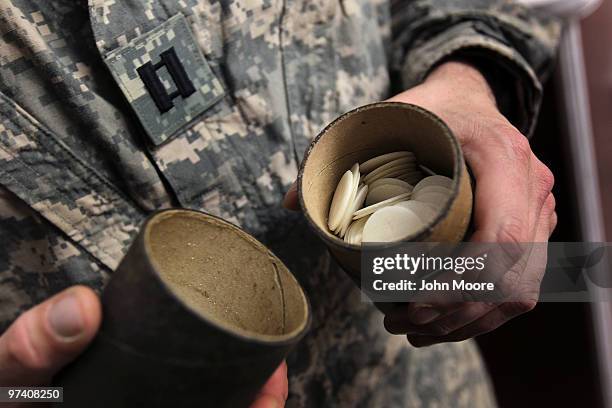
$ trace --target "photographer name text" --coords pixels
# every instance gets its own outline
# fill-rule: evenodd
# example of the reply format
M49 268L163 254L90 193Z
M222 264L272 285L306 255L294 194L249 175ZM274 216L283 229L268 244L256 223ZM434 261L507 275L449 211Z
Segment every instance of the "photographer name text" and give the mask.
M435 280L431 281L422 280L419 282L404 279L396 282L387 282L379 279L374 281L372 286L375 291L435 291L439 292L444 291L495 291L495 284L491 282L467 282L461 279L454 279L450 282L440 282Z

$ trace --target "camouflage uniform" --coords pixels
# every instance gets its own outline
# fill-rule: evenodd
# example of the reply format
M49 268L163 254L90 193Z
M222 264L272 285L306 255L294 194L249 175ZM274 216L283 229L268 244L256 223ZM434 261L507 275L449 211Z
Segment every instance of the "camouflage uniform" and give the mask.
M320 243L308 231L301 216L281 209L282 196L296 176L298 161L317 130L341 113L419 83L433 66L451 55L473 54L495 65L489 73L493 85L503 77L504 92L498 93L500 104L526 134L533 124L541 98L540 78L549 67L559 27L507 2L474 0L88 0L0 0L0 243L0 323L3 329L23 311L69 285L84 284L100 290L118 263L146 214L159 207L180 206L205 210L239 224L271 247L288 265L308 291L314 314L312 331L289 360L291 391L288 406L439 406L470 407L495 405L484 368L472 341L420 349L411 348L403 337L385 334L381 315L361 300L353 284L334 266ZM148 62L158 64L162 52L172 46L195 90L191 95L174 97L172 110L162 114L136 71ZM178 90L170 69L161 65L156 72L168 94Z

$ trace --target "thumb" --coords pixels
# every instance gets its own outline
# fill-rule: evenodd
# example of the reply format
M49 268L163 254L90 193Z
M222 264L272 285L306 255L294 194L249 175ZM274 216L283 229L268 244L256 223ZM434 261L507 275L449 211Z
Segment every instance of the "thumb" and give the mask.
M264 385L256 399L252 404L250 408L280 408L284 407L288 396L288 389L287 366L284 360L279 367L275 371L265 385Z
M6 331L0 338L0 386L28 386L48 384L55 373L81 353L95 336L101 322L101 309L98 297L91 289L83 286L76 286L65 290L22 314Z

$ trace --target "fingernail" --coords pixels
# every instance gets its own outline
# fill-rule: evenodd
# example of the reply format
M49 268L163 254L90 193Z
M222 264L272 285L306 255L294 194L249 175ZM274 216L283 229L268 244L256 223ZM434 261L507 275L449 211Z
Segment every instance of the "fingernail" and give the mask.
M66 294L54 303L51 307L48 314L48 319L51 327L55 334L64 338L71 338L77 336L83 331L84 325L79 302L74 294Z
M412 323L422 325L429 323L439 317L442 314L434 308L426 305L415 307L409 316Z

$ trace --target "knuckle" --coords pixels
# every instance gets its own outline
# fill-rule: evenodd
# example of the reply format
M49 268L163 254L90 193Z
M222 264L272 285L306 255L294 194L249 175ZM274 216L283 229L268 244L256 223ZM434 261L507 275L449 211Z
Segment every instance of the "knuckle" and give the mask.
M556 203L555 196L551 193L549 193L544 202L543 206L546 214L551 215L555 213Z
M511 302L507 302L500 306L507 317L510 318L526 313L534 309L537 304L537 300L529 299L525 299L519 301Z
M532 271L523 278L517 291L518 292L514 300L520 303L524 303L525 312L533 309L539 298L541 285L544 273L545 265L541 265ZM531 308L527 307L532 304Z
M525 218L517 215L509 215L498 231L496 239L501 243L505 243L511 253L516 254L515 256L522 256L522 249L520 243L524 242L523 238L528 230L528 226Z
M550 230L552 231L556 228L558 220L558 215L557 217L556 211L553 211L551 215L550 226Z
M546 166L544 164L540 164L538 172L539 174L540 185L543 191L550 192L553 188L555 183L555 179L554 175L550 169Z
M536 195L539 205L544 205L550 194L554 185L554 176L550 170L540 163L538 166L538 170L536 170L535 184Z
M505 130L505 131L503 136L507 143L510 151L510 155L516 160L524 163L528 163L531 157L532 151L528 139L517 130L513 128L509 128Z
M536 306L538 301L534 300L522 300L518 302L516 302L516 310L520 313L518 314L526 313L533 310Z
M513 298L521 278L521 273L515 269L511 269L504 274L502 278L497 284L497 290L501 301L507 300Z
M493 276L500 276L497 280L496 293L505 298L511 295L519 281L523 272L525 264L525 253L528 245L516 243L501 243L499 247L498 261L493 272Z

